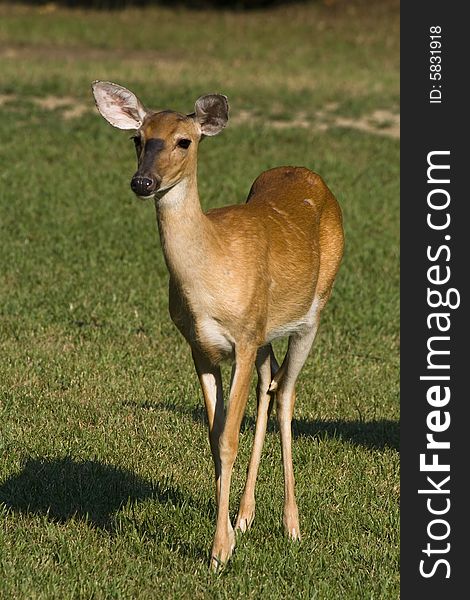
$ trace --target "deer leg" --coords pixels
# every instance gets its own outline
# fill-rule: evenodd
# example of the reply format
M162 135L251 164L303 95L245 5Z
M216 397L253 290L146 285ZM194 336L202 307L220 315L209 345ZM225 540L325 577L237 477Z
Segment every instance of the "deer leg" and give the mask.
M216 495L216 502L218 506L220 494L220 482L221 464L219 446L219 440L223 429L225 410L224 412L223 388L220 368L211 364L203 355L193 350L193 358L196 369L204 397L205 405L209 428L209 438L215 473Z
M257 416L255 434L252 452L248 469L247 478L238 513L235 528L244 532L251 527L255 513L255 487L268 420L273 397L268 391L272 378L278 367L271 345L270 344L259 349L256 358L256 367L258 376L257 389Z
M238 449L240 427L247 401L252 370L256 354L256 348L236 348L236 364L224 428L219 442L221 466L220 489L216 529L211 556L211 566L215 570L229 559L235 546L235 538L229 515L229 501L231 476Z
M292 438L291 425L295 399L295 383L312 345L317 331L319 319L319 313L312 327L307 332L294 334L290 337L288 349L284 362L284 370L283 375L278 384L276 395L277 403L276 409L280 432L284 479L284 500L283 523L286 534L294 540L300 539L298 510L295 497L295 487L292 457Z

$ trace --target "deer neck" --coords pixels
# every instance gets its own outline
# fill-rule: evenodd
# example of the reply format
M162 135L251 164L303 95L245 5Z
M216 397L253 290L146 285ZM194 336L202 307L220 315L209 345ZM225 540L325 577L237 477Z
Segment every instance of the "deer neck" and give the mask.
M211 223L202 211L198 193L196 173L185 178L155 200L158 225L162 247L166 263L171 276L181 289L187 289L191 287L191 282L199 280L198 274L210 258L211 230Z

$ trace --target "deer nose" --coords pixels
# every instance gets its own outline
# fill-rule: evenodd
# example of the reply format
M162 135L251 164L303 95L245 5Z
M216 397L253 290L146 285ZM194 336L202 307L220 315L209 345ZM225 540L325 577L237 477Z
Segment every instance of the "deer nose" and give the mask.
M130 185L133 192L138 195L143 196L147 196L151 194L156 190L158 183L156 178L147 177L145 176L135 175L131 180Z

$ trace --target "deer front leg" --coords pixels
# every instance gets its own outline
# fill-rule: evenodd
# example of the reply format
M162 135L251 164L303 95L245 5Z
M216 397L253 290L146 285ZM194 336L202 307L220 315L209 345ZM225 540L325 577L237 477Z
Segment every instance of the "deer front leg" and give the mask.
M236 365L230 395L224 429L219 442L221 467L220 488L216 530L211 555L211 566L214 571L229 559L235 546L235 538L229 515L229 501L231 476L238 449L240 427L247 401L252 370L256 354L256 348L245 348L236 348Z
M248 469L247 478L238 513L235 528L243 532L250 528L254 518L255 512L255 487L268 420L273 398L272 394L268 393L272 378L277 371L278 367L271 345L267 345L259 349L256 358L256 365L258 377L257 390L257 418L252 452Z
M224 412L223 388L220 368L211 364L204 356L197 351L193 349L192 353L195 366L203 393L209 428L209 438L215 473L216 495L216 503L219 504L220 490L220 482L221 466L219 446L219 441L223 429L225 410Z

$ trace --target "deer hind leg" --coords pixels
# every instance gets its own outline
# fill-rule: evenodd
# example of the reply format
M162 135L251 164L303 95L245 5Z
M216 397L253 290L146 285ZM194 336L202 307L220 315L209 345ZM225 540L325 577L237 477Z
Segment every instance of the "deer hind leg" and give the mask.
M255 487L266 430L273 399L273 395L269 393L269 388L272 378L278 369L278 365L273 352L271 344L259 348L256 359L256 367L258 376L257 389L257 418L252 452L248 469L246 482L239 509L236 521L235 528L243 532L250 528L254 518L255 512Z
M225 411L224 412L223 389L222 380L220 368L211 364L203 355L193 350L193 359L203 393L208 421L209 427L209 440L214 464L216 491L216 502L218 506L220 494L220 484L221 464L219 446L220 437L223 430Z
M240 425L244 414L249 391L251 375L256 355L256 348L236 348L236 366L231 389L224 429L219 441L221 467L220 486L220 495L219 499L216 530L211 555L211 566L215 570L229 559L235 546L235 537L229 516L229 501L231 476L238 449Z
M291 425L295 399L295 383L307 357L316 335L319 321L319 311L311 327L305 332L293 334L289 339L288 351L281 367L283 373L282 377L277 383L276 402L277 417L280 431L282 456L284 476L284 500L283 523L286 534L294 540L300 539L298 510L295 497L295 487L292 456L292 438Z

